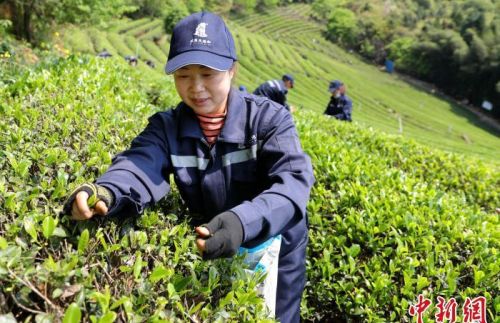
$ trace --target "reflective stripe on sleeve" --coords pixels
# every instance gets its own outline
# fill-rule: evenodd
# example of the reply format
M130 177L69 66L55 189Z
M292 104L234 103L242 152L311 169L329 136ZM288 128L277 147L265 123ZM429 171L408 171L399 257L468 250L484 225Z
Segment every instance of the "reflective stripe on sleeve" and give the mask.
M225 167L229 166L232 164L240 163L257 158L257 145L254 145L250 147L250 148L233 152L226 154L222 156L222 165Z
M279 81L275 80L273 80L273 81L278 89L281 91L283 90L281 87L281 85Z
M171 155L172 165L175 167L195 167L199 169L200 170L204 170L207 168L209 161L208 159L200 158L196 156L185 156Z
M225 167L235 164L245 162L249 160L257 159L257 151L261 148L263 141L259 139L258 143L248 148L228 153L222 156L222 166ZM171 155L172 165L175 167L183 168L187 168L194 167L200 170L206 170L209 162L209 159L200 158L196 156L185 156Z

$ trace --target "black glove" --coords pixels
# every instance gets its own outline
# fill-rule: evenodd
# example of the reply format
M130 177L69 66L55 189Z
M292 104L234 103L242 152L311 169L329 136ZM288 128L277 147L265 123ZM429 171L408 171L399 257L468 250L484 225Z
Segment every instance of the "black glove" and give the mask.
M220 214L213 218L209 223L202 226L208 229L210 233L210 237L205 242L205 250L203 253L203 257L205 260L225 257L230 257L236 254L243 241L243 227L237 215L231 211L227 211Z
M62 215L71 215L72 207L78 193L84 191L88 193L89 197L87 204L89 208L93 208L99 201L103 201L108 208L112 206L114 202L114 195L110 190L103 186L96 184L83 184L75 189L70 195L65 202L63 206Z

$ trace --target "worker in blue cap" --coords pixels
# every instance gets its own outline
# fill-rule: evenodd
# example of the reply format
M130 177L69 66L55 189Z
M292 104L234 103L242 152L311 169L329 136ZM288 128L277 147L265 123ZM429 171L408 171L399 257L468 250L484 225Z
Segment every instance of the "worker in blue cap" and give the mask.
M294 87L294 77L290 74L284 74L281 80L270 80L263 83L258 87L254 90L253 94L266 97L273 101L285 106L286 109L290 111L290 107L287 103L287 99L286 97L288 90Z
M71 193L63 207L63 212L76 220L85 220L96 216L127 216L141 214L147 206L156 203L170 192L170 173L189 209L197 237L196 244L204 259L231 257L237 253L240 247L251 248L262 245L274 237L281 235L278 268L275 307L276 318L281 322L299 322L301 297L306 281L306 248L308 241L306 206L314 180L310 158L303 152L291 114L283 106L268 99L243 92L230 87L236 71L237 57L233 37L222 19L213 13L200 12L189 16L180 21L173 30L168 58L165 71L173 76L177 92L182 100L175 108L150 116L148 126L133 140L129 149L115 156L109 169L93 183L83 184Z
M335 80L330 82L328 90L331 94L331 97L324 114L337 118L335 119L352 122L352 102L350 98L345 94L345 86L340 80Z
M108 58L112 57L112 54L110 52L109 53L105 47L101 52L97 54L97 57L102 58Z

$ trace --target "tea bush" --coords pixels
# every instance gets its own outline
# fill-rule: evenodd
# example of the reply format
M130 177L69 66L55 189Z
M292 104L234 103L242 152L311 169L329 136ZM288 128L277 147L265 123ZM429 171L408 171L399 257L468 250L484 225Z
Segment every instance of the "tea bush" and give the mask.
M301 113L297 122L303 145L312 158L317 181L308 208L311 226L308 254L308 280L302 316L311 321L361 321L365 322L409 321L408 308L422 294L437 304L436 297L441 296L448 300L453 297L460 305L457 314L459 318L465 298L486 297L489 320L494 320L500 310L499 284L499 219L496 209L499 205L500 179L498 167L475 159L434 150L396 136L383 135L374 131L309 113ZM429 317L434 317L429 309Z
M243 272L240 258L232 263L223 260L203 262L196 251L194 230L178 218L182 216L182 204L175 191L168 201L147 212L137 220L131 219L96 220L76 223L58 215L65 197L76 185L92 180L106 169L113 154L125 149L147 122L147 117L160 109L149 102L155 102L164 109L178 101L171 81L165 77L159 86L148 84L119 60L100 60L71 56L68 60L56 60L21 75L12 83L0 88L0 201L0 313L9 313L21 322L33 320L75 322L79 320L97 322L125 321L129 322L156 321L232 321L268 320L263 302L256 294L254 287L261 277L249 278Z
M0 319L15 318L19 321L110 322L271 321L253 288L262 277L248 277L243 273L241 259L203 262L196 251L193 231L185 219L187 212L175 188L170 197L137 219L101 219L76 223L58 215L65 197L76 185L92 180L106 169L115 153L127 148L131 140L145 125L149 115L174 105L178 100L170 78L155 76L149 79L130 68L120 59L99 60L92 58L71 56L66 60L54 59L28 71L15 74L0 71L0 90L0 311ZM339 321L388 322L409 321L408 308L422 294L434 301L440 295L448 299L454 297L461 306L466 297L486 296L489 321L494 319L500 310L498 253L499 247L498 215L500 178L498 167L477 159L443 152L352 124L341 123L313 112L299 111L294 115L304 148L312 158L317 180L308 207L310 222L310 239L307 264L308 280L302 304L302 318L309 322Z

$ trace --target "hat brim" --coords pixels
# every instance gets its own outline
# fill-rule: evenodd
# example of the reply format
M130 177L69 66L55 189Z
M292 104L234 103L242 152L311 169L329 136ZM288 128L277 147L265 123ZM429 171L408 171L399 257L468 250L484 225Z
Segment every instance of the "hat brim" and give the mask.
M165 68L165 72L168 74L172 74L177 70L185 66L194 64L198 65L202 65L218 71L226 71L230 69L234 63L234 59L217 55L209 52L203 51L189 51L180 54L171 59L167 61Z

